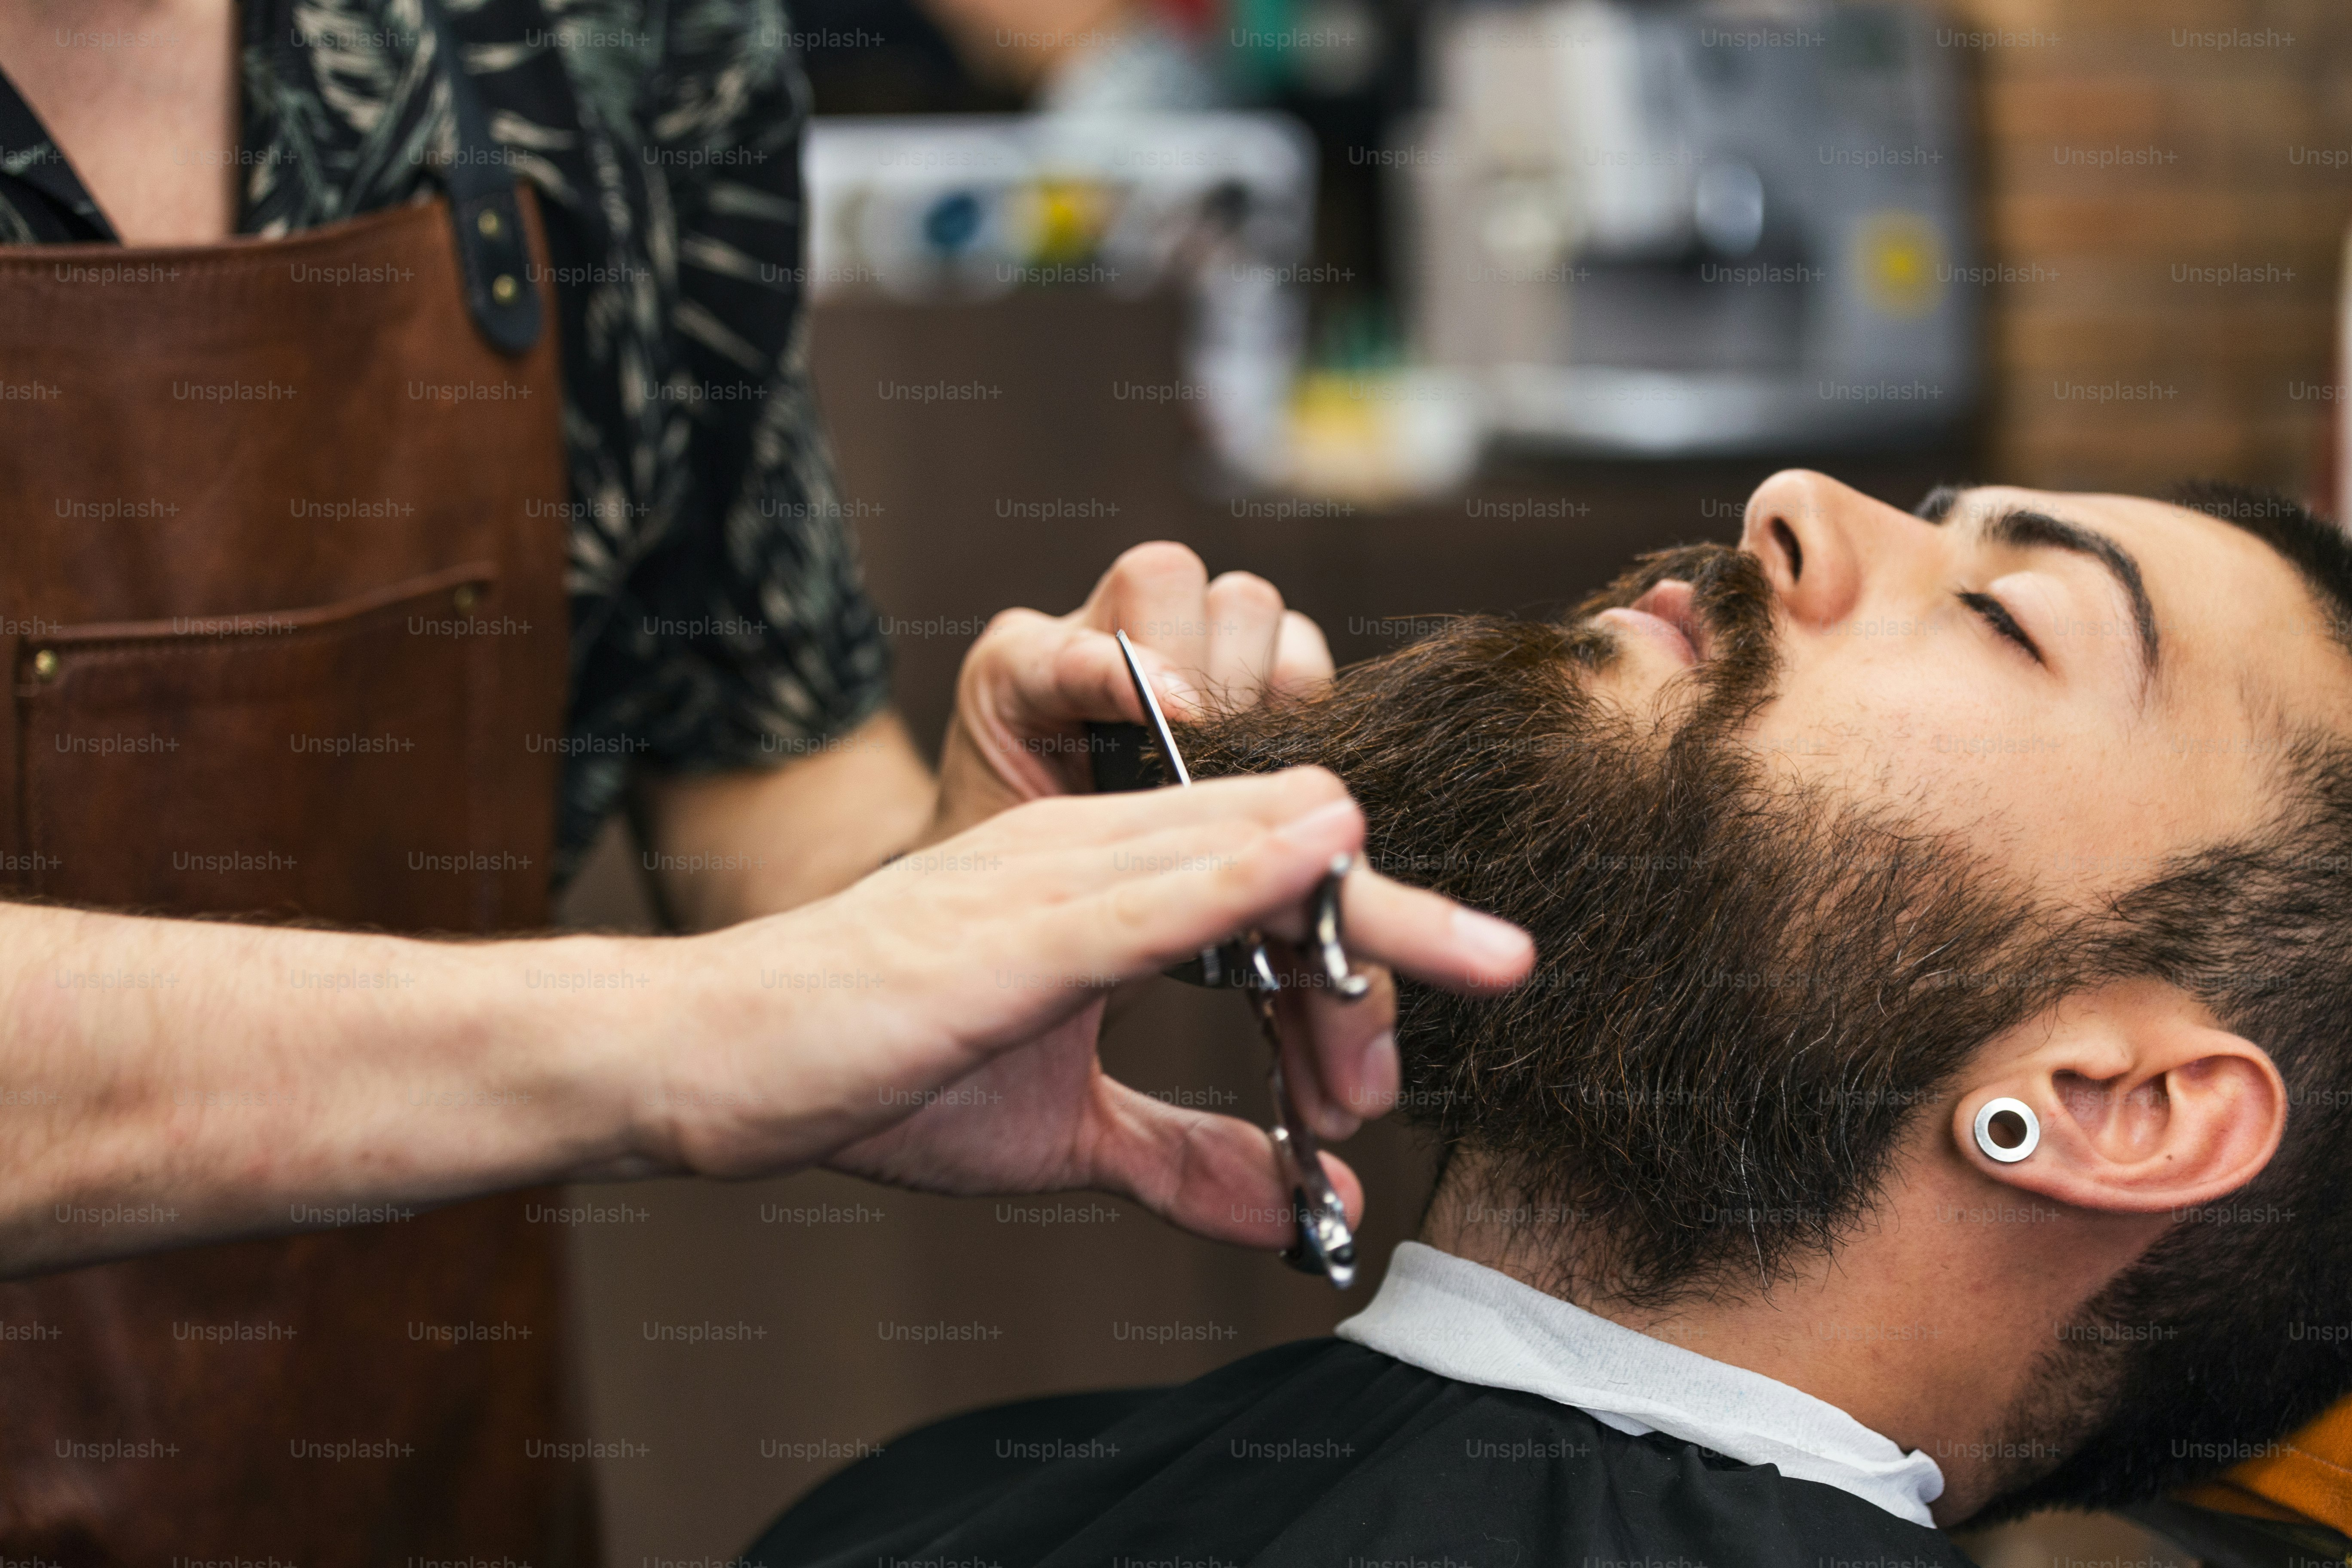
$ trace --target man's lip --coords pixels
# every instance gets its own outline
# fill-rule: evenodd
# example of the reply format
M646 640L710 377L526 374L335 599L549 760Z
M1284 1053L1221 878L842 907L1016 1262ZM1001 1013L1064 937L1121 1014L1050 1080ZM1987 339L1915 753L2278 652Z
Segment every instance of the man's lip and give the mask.
M1677 663L1685 666L1696 665L1698 656L1685 637L1674 624L1653 614L1629 607L1612 607L1601 612L1601 617L1613 620L1645 637Z
M1685 666L1696 664L1705 657L1706 632L1693 608L1693 589L1687 582L1666 578L1639 595L1631 606L1603 611L1602 615L1620 618L1622 624L1655 640L1664 650Z

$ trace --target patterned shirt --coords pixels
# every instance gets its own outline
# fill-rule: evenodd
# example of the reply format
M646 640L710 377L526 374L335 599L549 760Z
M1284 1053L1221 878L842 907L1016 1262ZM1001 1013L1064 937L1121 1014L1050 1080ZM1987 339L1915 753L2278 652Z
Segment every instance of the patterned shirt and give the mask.
M887 695L888 651L863 588L811 390L803 296L799 149L809 98L776 0L444 0L497 140L541 197L560 313L572 517L570 531L571 695L557 871L565 877L621 795L633 763L691 771L775 763L812 752L877 711ZM275 237L439 194L434 165L456 146L448 95L417 0L245 0L240 142L238 233ZM113 242L113 231L17 91L0 76L0 243Z

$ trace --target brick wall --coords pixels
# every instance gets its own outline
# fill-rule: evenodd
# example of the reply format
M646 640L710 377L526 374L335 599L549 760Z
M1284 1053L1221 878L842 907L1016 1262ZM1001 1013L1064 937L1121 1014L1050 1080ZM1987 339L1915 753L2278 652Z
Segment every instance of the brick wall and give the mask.
M2352 6L2344 0L1946 0L1944 37L1969 61L1980 118L1986 259L2011 270L1990 290L1987 478L2067 489L2145 489L2189 474L2231 478L2310 494L2319 488L2323 434L2337 407L2320 395L2337 379L2332 345L2345 234L2352 205Z

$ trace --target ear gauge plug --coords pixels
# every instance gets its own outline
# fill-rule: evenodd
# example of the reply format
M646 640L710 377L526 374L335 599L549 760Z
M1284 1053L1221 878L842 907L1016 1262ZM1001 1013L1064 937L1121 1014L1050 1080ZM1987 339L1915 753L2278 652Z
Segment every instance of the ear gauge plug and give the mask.
M2031 1156L2038 1146L2041 1131L2035 1112L2021 1100L2004 1097L1990 1100L1978 1110L1973 1121L1973 1139L1979 1150L1988 1158L2000 1163L2016 1163Z

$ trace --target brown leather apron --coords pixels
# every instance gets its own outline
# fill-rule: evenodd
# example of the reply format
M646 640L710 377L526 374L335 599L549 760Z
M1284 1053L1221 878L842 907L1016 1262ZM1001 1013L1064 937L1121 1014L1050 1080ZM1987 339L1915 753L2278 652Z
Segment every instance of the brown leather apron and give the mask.
M177 250L80 246L0 249L0 373L21 395L0 405L0 659L10 703L0 730L0 887L22 894L163 913L298 917L415 931L488 932L544 923L567 668L566 486L552 297L519 263L547 255L535 208L506 182L488 199L450 180L457 200L408 205L289 238ZM595 1557L589 1477L568 1408L560 1292L562 1233L539 1192L330 1230L337 1215L288 1215L316 1233L188 1249L0 1284L0 1559L65 1564L231 1560L310 1568L466 1559L561 1568ZM173 1087L186 1104L291 1132L306 1108L224 1073ZM325 1009L399 975L277 974L285 1010ZM81 990L93 1013L184 976L58 973L39 981ZM412 1116L467 1114L424 1096ZM494 239L461 258L452 231ZM509 351L491 346L494 294Z

